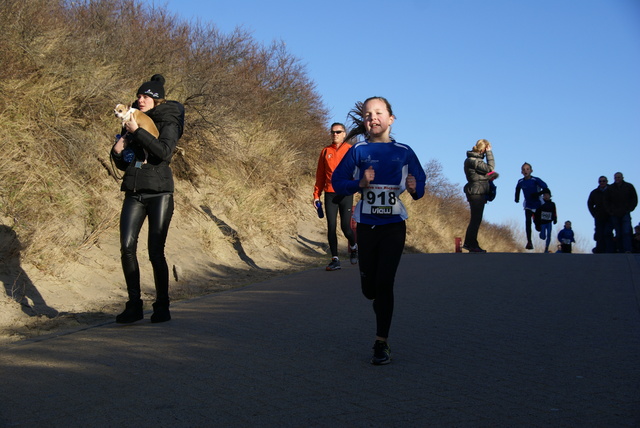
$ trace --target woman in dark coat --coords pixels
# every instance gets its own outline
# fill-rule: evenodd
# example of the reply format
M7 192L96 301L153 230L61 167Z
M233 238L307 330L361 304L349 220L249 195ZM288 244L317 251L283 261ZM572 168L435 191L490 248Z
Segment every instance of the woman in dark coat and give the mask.
M150 81L143 83L137 92L137 108L148 115L154 122L160 134L157 138L139 126L134 118L125 124L125 135L116 142L110 153L115 164L124 174L121 190L125 192L120 221L121 260L129 298L124 311L116 317L116 323L131 323L144 318L140 286L140 271L136 253L139 233L146 217L148 220L148 246L149 258L153 269L156 292L156 299L153 305L152 323L165 322L171 319L169 308L169 273L164 251L168 231L174 208L173 192L174 186L172 171L169 165L184 127L184 108L180 103L173 101L166 101L164 91L164 77L155 74Z
M464 163L464 167L467 183L464 187L464 191L470 206L470 220L466 233L463 248L471 252L487 252L479 246L477 237L482 220L484 208L490 192L490 180L497 178L497 173L494 172L495 164L490 142L484 139L479 139L472 150L467 152L467 157Z

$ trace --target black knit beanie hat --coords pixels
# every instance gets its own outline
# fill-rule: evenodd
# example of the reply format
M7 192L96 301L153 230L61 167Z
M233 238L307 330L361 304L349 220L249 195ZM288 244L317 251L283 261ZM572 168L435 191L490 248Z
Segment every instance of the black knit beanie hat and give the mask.
M148 96L154 99L165 99L165 94L164 87L165 79L162 75L156 74L151 77L150 81L143 83L138 90L136 94L143 94Z

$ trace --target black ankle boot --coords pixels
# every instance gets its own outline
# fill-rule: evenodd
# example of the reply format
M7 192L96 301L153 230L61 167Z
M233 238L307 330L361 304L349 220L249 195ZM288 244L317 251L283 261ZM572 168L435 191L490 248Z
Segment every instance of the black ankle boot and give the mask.
M151 317L151 323L158 323L165 322L171 320L171 317L169 309L169 302L154 302L153 305L154 311Z
M143 303L141 299L136 301L128 301L126 304L125 310L120 314L116 316L116 323L126 324L135 322L144 318L143 309Z

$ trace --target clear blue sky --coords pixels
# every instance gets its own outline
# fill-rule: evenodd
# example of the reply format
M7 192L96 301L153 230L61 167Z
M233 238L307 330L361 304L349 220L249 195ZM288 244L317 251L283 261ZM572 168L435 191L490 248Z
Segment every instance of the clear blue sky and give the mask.
M163 5L184 19L212 23L227 34L238 25L252 32L255 39L266 44L279 39L305 64L334 121L344 121L353 104L375 94L389 98L397 118L392 131L397 140L411 145L423 164L437 158L450 182L464 184L463 162L466 153L480 137L493 143L496 161L498 196L485 210L485 220L500 224L514 221L523 230L522 205L514 203L514 191L523 161L533 164L534 174L548 183L558 208L559 220L555 234L567 218L587 250L592 247L593 223L585 205L589 192L597 186L597 177L605 174L611 183L617 170L640 191L639 145L640 141L640 0L468 0L326 1L322 2L241 0L226 2L206 0L171 0L154 4ZM634 226L640 221L640 208L631 215Z

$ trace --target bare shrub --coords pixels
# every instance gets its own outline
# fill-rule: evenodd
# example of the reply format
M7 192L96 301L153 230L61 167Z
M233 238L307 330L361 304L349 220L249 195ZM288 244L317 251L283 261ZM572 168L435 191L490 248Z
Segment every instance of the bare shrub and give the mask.
M260 233L277 241L279 233L295 230L295 219L289 202L302 185L298 178L309 174L309 165L315 164L316 150L324 137L325 110L300 61L287 52L283 42L263 47L241 28L224 35L212 25L186 24L160 7L148 6L137 0L31 1L3 0L0 70L0 119L6 124L0 175L0 212L11 221L25 247L22 258L55 271L55 262L73 258L78 250L98 243L101 235L116 226L121 195L109 165L108 154L119 125L111 113L115 103L132 101L136 88L157 71L166 76L168 97L183 102L187 111L187 126L172 165L177 179L186 179L197 192L203 184L217 186L214 207L223 209L237 226L240 237Z

